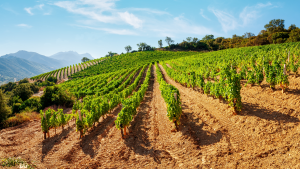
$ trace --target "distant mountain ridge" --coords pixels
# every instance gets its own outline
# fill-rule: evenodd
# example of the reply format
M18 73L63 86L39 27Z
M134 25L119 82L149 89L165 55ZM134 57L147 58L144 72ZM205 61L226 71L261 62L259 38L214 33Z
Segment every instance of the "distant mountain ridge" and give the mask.
M5 55L0 57L0 84L11 82L13 82L15 77L17 81L24 78L28 77L29 78L33 76L54 70L69 66L75 64L80 63L82 58L86 57L90 59L94 59L90 54L86 53L82 54L78 54L78 53L73 51L65 52L60 52L53 55L49 57L39 54L35 52L30 52L21 50L17 52Z
M25 59L29 61L34 62L41 64L46 65L53 69L53 70L56 69L63 67L64 67L64 64L61 63L61 61L51 58L45 56L37 53L35 52L30 52L22 50L20 50L20 51L2 56L1 58L6 58L10 56L14 56L18 58Z
M40 63L33 62L13 56L6 55L5 57L0 57L0 84L11 82L13 82L15 77L17 81L24 78L29 77L27 78L46 72L53 70L49 66L43 65L38 64Z
M67 66L75 64L80 63L82 58L85 57L89 58L90 60L94 59L89 53L79 54L77 52L71 51L67 51L69 52L60 52L55 54L49 57L51 58L59 60L63 62L66 62L71 63Z

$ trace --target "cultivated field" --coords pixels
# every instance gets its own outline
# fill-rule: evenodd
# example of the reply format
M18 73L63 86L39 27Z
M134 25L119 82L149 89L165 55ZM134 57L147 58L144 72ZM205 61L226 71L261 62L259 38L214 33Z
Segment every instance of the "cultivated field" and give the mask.
M106 60L102 63L112 64L110 73L91 76L87 76L95 68L80 71L87 77L73 80L60 84L61 88L68 89L82 101L81 108L76 107L64 109L64 113L74 116L64 128L58 127L54 135L54 129L50 129L50 138L45 139L41 126L41 121L31 121L18 126L0 130L0 157L20 157L34 164L39 168L300 168L300 125L300 102L299 98L300 90L300 77L296 75L297 70L292 70L290 62L297 65L299 54L298 46L293 46L287 49L295 51L278 58L275 52L266 47L266 53L260 50L261 55L252 53L256 58L254 62L253 56L246 57L245 53L257 48L246 48L241 61L230 62L225 60L214 61L201 64L207 55L214 55L214 53L195 56L190 60L176 54L177 59L152 60L134 67L129 64L124 66L127 70L118 70L115 61ZM180 116L178 130L170 117L170 112ZM264 74L262 79L252 82L250 75L255 70L254 76L258 75L260 70ZM275 77L281 76L283 80L278 79L273 85L270 73L276 69ZM77 110L81 110L85 128L78 125L79 116ZM224 50L228 52L228 61L234 58L233 50ZM172 91L171 98L165 98L164 89ZM169 101L177 90L179 91L178 100ZM164 88L160 76L157 72L161 72L162 78L166 83L172 85ZM286 52L285 47L278 46L278 52ZM247 70L244 79L241 74L246 64ZM110 104L108 109L97 109L103 105ZM178 104L182 105L180 110L171 109ZM81 139L80 135L80 129L86 130ZM219 85L220 92L215 91L214 85ZM90 122L89 117L97 116L96 120ZM283 87L285 81L286 77L288 81L288 87ZM127 135L120 134L126 128ZM205 78L205 71L211 73ZM127 109L137 111L131 114ZM277 65L269 61L279 61ZM96 68L100 72L106 68ZM139 91L143 99L139 101ZM127 96L125 91L132 89ZM159 60L158 64L150 64ZM165 56L162 52L157 55ZM145 94L141 91L145 88ZM131 105L135 109L129 109ZM211 87L207 89L210 82ZM179 75L183 77L177 79ZM203 78L203 83L199 78ZM233 94L234 98L230 100Z

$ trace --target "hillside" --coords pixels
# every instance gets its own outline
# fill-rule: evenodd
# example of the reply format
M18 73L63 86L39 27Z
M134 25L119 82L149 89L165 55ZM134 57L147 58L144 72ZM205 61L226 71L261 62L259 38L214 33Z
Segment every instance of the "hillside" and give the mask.
M83 54L79 54L76 52L60 52L56 54L49 57L33 52L30 52L21 50L17 52L5 55L0 57L3 61L2 64L2 68L0 71L0 85L3 84L14 81L15 77L17 81L24 78L29 78L37 75L43 73L51 71L57 69L75 64L80 64L83 57L86 57L90 59L95 59L91 55L87 53ZM15 63L11 61L13 56ZM78 68L78 72L83 68ZM89 66L91 65L87 65L87 67Z
M13 82L15 77L17 81L26 77L28 78L42 73L45 72L52 70L51 68L45 65L42 65L36 62L30 61L13 56L6 55L5 57L0 57L0 73L1 71L0 80L0 84L2 84L6 83L10 81Z
M48 56L41 55L37 53L33 52L23 51L25 50L20 50L20 51L2 56L0 57L2 58L6 58L12 56L14 56L23 59L33 62L40 63L38 64L46 65L52 69L55 69L60 68L65 66L59 61L55 59L47 57Z
M20 157L38 168L299 168L300 138L299 130L300 118L299 86L300 82L299 70L300 64L300 43L285 43L283 44L236 48L204 53L189 52L152 51L131 53L107 58L103 60L95 60L92 65L82 70L69 75L70 80L56 85L62 89L71 93L77 100L72 107L66 107L59 105L65 109L60 111L56 105L44 108L43 110L50 108L55 111L46 111L41 120L36 120L14 127L1 130L0 141L0 156L5 158L10 157ZM37 79L46 75L42 74ZM55 113L60 113L56 118Z

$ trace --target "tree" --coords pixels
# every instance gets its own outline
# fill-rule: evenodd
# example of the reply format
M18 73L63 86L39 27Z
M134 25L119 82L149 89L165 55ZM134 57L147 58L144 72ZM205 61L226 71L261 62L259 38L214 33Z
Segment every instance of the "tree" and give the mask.
M18 84L26 83L30 83L29 82L27 78L23 78L25 79L20 80Z
M113 52L109 51L108 54L108 56L112 57L114 54Z
M104 56L107 57L111 57L119 54L115 53L114 53L110 51L109 53L108 51L108 54Z
M81 62L85 62L91 60L89 58L85 57L84 56L81 60Z
M57 82L57 78L56 78L53 76L49 76L46 80L50 82L56 83Z
M236 39L241 38L244 36L239 36L235 34L233 36L232 34L232 39Z
M292 30L289 34L289 37L287 41L288 42L299 42L300 40L300 29L296 29Z
M161 49L163 45L162 40L159 40L158 43L158 44Z
M274 19L270 21L268 25L267 23L264 27L267 31L272 33L275 32L280 32L284 31L285 24L284 26L284 24L285 20L279 19Z
M0 89L1 89L4 91L2 92L11 91L15 88L16 84L17 83L12 82L8 82L10 83L2 85L1 84Z
M214 39L214 35L204 35L206 36L201 39L203 40L209 40Z
M193 37L188 37L186 38L187 42L191 42L192 38Z
M137 43L138 49L139 51L143 51L146 50L146 49L148 45L146 43L142 42L141 41L138 45Z
M298 27L297 28L295 24L291 24L291 26L289 26L288 30L289 32L296 29L300 29Z
M68 106L72 106L74 101L73 102L72 96L69 92L65 91L59 86L49 86L44 89L44 94L41 96L40 101L43 109L44 108L55 104L56 105Z
M124 47L126 48L125 49L127 52L128 54L132 49L133 48L129 45Z
M10 113L10 109L8 108L4 95L3 97L3 93L1 89L0 90L0 129L2 125L2 124L7 118Z
M165 39L165 40L169 46L174 43L174 39L173 41L170 37L167 36Z
M194 37L193 40L194 43L197 43L198 42L198 38Z
M34 92L32 90L30 86L30 84L19 84L21 85L17 85L15 89L13 89L12 93L13 93L12 97L17 96L19 96L22 100L23 101L24 101L31 97L31 96Z
M243 38L249 38L255 36L255 34L250 32L246 32L243 36Z

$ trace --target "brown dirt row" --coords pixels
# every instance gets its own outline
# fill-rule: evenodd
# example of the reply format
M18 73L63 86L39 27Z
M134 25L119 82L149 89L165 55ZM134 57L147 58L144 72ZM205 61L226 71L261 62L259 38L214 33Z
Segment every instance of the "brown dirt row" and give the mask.
M228 134L228 139L230 144L228 154L230 154L223 157L218 154L212 158L212 161L220 166L225 166L225 162L239 168L250 168L261 167L265 168L282 166L289 167L296 166L299 162L297 157L299 151L297 147L300 139L298 135L299 124L298 111L297 105L291 108L288 103L294 103L298 102L293 90L283 95L282 96L281 91L271 91L267 88L263 87L263 88L257 86L251 87L243 87L241 92L243 105L243 111L236 116L232 116L232 110L225 102L221 103L217 99L207 96L189 88L186 88L175 82L166 76L169 82L180 90L182 99L194 100L198 100L198 105L203 106L207 109L210 114L218 120L217 124L223 125ZM290 88L296 88L295 83L292 81ZM273 96L282 100L274 100ZM209 166L215 168L215 166L211 163ZM283 108L278 110L277 106ZM192 105L189 101L188 106ZM162 69L165 75L167 73ZM285 99L287 103L283 103Z

